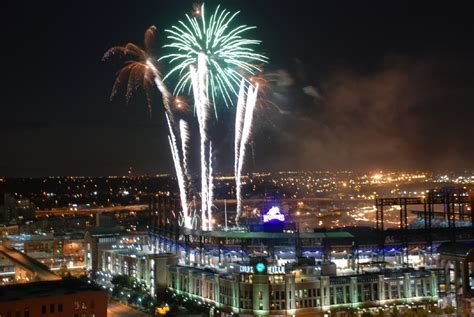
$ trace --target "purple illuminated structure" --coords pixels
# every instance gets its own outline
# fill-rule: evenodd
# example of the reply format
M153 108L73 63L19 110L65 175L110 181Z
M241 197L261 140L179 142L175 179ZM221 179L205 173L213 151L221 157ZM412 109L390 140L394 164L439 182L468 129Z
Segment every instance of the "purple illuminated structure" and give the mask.
M285 220L285 215L281 212L279 207L275 206L272 206L267 212L268 213L263 214L263 223L276 222L284 222Z

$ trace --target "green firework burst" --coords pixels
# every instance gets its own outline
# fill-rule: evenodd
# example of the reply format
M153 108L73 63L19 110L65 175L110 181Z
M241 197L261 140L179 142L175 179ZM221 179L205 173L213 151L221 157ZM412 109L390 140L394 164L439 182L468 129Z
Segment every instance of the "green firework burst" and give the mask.
M248 77L259 71L261 64L267 62L267 57L254 51L254 46L261 44L259 40L245 38L244 33L257 27L244 25L232 25L239 11L233 13L218 6L208 20L205 15L204 5L201 6L198 17L186 15L184 22L180 20L177 25L165 30L168 39L172 42L163 47L174 50L160 59L167 59L173 67L166 75L164 80L173 75L178 75L179 79L173 94L181 94L186 88L191 89L190 65L197 64L199 54L204 53L207 61L208 73L207 95L216 111L216 101L221 98L227 106L233 104L232 100L236 93L242 79L248 81Z

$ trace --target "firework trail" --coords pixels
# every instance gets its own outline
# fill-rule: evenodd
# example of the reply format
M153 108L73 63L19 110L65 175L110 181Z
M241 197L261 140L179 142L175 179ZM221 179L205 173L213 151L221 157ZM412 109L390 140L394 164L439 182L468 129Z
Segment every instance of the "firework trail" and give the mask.
M239 148L239 153L237 166L236 181L236 197L237 201L236 214L236 222L237 226L241 213L242 209L241 196L241 177L244 160L245 156L246 148L250 135L252 126L253 115L257 98L258 90L258 83L255 88L251 85L248 87L246 104L245 107L245 113L242 125L242 129ZM235 129L238 129L237 125Z
M171 123L167 114L166 113L166 117L170 132L170 135L168 136L171 150L174 164L177 175L178 185L180 193L180 198L182 207L182 211L184 222L185 228L190 228L191 224L191 220L189 216L187 200L186 189L185 177L183 173L182 166L182 162L180 158L176 138L172 128Z
M239 149L242 132L243 121L244 117L245 105L245 98L244 100L245 92L245 82L243 79L240 86L238 100L236 110L235 132L234 157L234 175L237 175L238 163L239 153Z
M192 79L192 85L194 97L196 113L198 120L200 139L200 151L201 173L201 218L202 230L207 230L207 225L208 221L207 216L208 206L207 208L208 200L208 163L206 157L207 153L206 146L208 142L207 137L207 131L206 131L208 115L208 104L205 93L203 92L205 85L205 64L199 63L197 71L194 65L189 66Z
M190 175L188 165L187 156L188 158L189 137L189 128L187 122L181 119L179 122L180 133L181 145L181 149L183 158L182 162L183 170L188 180L189 178L190 180Z
M208 157L209 166L208 171L209 169L208 182L208 193L207 197L208 201L207 203L208 213L207 215L208 219L208 230L213 230L212 213L213 200L214 196L213 189L213 179L212 158L212 142L210 142L209 145L209 159Z

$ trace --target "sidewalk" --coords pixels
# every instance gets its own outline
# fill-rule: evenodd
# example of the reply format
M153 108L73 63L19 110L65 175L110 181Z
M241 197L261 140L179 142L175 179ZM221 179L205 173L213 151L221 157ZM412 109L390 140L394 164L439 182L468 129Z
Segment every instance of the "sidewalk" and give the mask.
M111 301L108 303L107 316L110 317L148 317L152 316L145 313L135 309L131 307L120 303L116 301Z

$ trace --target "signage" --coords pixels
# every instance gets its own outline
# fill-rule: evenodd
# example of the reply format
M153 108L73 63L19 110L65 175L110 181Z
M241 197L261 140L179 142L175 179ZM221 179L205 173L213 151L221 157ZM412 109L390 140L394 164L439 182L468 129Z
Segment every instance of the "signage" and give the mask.
M274 206L270 208L267 213L263 215L263 222L265 223L272 222L276 221L283 222L285 221L285 217L283 213L281 212L279 207L275 206Z
M268 269L268 274L285 274L285 267L283 266L269 266Z
M268 274L272 275L281 274L285 274L285 267L283 266L268 266L268 267L262 262L258 262L255 266L245 265L241 265L239 269L240 273L244 273L251 274L255 273L255 271L259 273L264 273L266 270Z
M253 266L248 266L249 265L245 266L240 266L240 273L254 273Z
M256 271L260 273L264 272L264 271L266 267L264 263L260 262L258 263L257 263L255 267Z

